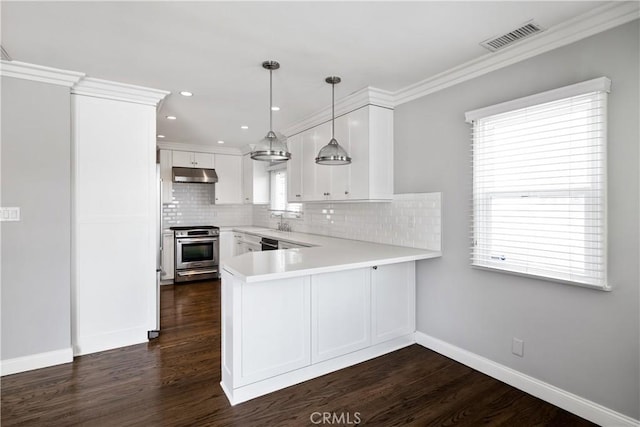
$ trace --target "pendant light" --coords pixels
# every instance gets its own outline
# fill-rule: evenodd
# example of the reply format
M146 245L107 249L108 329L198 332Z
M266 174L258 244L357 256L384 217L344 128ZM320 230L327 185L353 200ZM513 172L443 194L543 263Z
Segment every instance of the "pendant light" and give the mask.
M280 65L277 61L273 61L269 60L262 63L262 67L269 70L270 82L270 106L269 110L270 120L270 129L266 136L255 146L250 155L253 160L275 162L282 162L290 159L291 155L287 147L287 140L285 136L279 133L273 131L272 116L273 109L272 96L272 71L279 69Z
M340 77L332 76L325 79L326 82L332 85L332 137L328 144L321 148L315 160L316 163L322 165L347 165L351 163L351 159L335 138L335 102L334 97L335 89L335 85L341 82Z

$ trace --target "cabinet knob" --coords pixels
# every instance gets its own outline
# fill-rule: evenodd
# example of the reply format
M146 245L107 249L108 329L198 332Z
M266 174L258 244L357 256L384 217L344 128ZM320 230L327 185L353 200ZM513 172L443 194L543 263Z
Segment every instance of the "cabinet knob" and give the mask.
M344 194L347 195L349 194L349 191L345 191Z
M301 197L301 195L300 194L296 194L296 197Z
M379 269L378 268L378 266L373 266L372 268L375 270Z

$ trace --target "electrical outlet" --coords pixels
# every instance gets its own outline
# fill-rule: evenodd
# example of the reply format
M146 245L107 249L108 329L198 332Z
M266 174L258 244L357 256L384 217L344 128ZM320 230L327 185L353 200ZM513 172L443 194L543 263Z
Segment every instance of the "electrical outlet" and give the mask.
M20 221L20 208L18 207L4 207L0 208L0 221Z
M512 341L512 353L517 356L522 357L524 356L524 341L520 339L514 337Z

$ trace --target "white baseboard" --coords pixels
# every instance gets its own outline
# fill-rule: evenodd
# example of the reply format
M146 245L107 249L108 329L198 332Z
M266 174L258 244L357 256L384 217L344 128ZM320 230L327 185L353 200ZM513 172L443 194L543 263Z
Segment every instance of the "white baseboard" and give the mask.
M0 369L2 377L3 376L28 371L61 364L68 363L73 361L73 353L72 348L57 350L4 360L0 361Z
M607 427L640 427L640 421L617 412L591 401L576 395L498 363L423 333L415 332L416 343L508 384L525 392L599 425Z
M148 341L147 333L150 328L144 327L137 327L128 329L113 331L95 335L78 337L76 342L73 347L74 356L84 355L113 349L132 345L144 343Z

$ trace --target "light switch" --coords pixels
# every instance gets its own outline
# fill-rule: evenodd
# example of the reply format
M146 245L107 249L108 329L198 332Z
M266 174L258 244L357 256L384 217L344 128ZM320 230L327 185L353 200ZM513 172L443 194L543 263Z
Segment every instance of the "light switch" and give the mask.
M4 222L13 221L20 221L20 208L18 207L1 207L0 210L0 221Z

